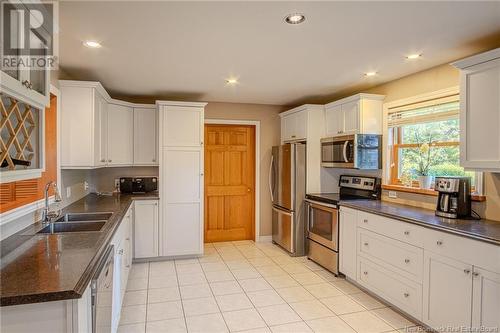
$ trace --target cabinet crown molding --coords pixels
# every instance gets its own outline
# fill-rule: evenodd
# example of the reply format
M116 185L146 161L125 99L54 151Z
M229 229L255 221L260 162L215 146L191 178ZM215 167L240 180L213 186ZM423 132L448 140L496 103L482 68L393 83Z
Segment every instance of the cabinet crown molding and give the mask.
M471 56L451 63L450 64L455 67L459 69L464 69L471 66L476 65L480 63L485 62L499 58L500 58L500 48L496 48L496 49L491 50Z
M347 103L355 100L362 99L367 99L378 100L382 101L385 99L385 95L373 94L363 93L359 93L354 95L343 98L329 103L325 105L325 108L333 107L339 105Z
M289 110L279 113L279 115L281 118L290 114L297 112L303 111L308 109L313 110L317 110L315 109L322 110L324 109L324 105L316 104L305 104L300 106L299 106Z
M75 87L90 88L94 88L104 99L107 103L130 107L135 108L149 108L154 109L156 105L152 104L134 103L117 99L112 98L100 82L96 81L89 81L67 80L59 80L59 84L61 88L64 87Z
M177 106L196 107L204 107L209 103L205 102L193 102L175 101L161 100L157 100L156 103L156 105L161 106Z

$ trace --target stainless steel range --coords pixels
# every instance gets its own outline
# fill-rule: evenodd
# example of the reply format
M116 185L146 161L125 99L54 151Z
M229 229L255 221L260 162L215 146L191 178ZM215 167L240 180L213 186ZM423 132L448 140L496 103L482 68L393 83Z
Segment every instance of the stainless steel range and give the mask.
M307 254L308 258L316 262L337 275L338 271L339 229L342 223L339 219L338 209L339 201L344 200L369 199L380 199L380 179L376 177L342 175L339 181L340 193L332 193L306 194L306 201L307 236L308 250Z

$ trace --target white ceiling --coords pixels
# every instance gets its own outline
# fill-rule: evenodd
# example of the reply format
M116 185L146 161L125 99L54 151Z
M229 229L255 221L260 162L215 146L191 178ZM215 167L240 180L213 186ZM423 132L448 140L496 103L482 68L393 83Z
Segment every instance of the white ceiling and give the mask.
M114 95L143 96L189 100L290 105L305 101L324 101L329 96L352 87L368 87L482 51L484 47L484 41L500 35L500 2L254 2L117 2L69 2L60 3L60 66L71 78L100 81ZM286 14L298 11L306 15L306 21L300 25L292 26L282 22ZM88 49L81 44L88 39L99 40L104 47L98 49ZM404 56L416 52L423 53L422 59L409 62ZM239 83L236 87L225 86L225 78L239 77ZM362 73L374 70L380 73L374 78L365 78Z

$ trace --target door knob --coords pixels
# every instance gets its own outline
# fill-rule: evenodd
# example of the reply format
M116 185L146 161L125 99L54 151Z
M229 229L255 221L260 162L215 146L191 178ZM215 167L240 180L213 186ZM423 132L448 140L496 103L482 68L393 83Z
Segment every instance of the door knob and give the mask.
M247 192L251 192L251 189L249 188L247 188Z

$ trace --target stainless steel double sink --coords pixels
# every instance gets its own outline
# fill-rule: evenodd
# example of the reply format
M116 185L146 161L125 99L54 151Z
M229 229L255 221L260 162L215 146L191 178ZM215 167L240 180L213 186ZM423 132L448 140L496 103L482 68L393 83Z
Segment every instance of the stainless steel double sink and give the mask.
M58 218L44 227L36 233L41 234L69 233L80 232L92 232L99 231L102 229L113 213L107 212L101 213L68 213Z

